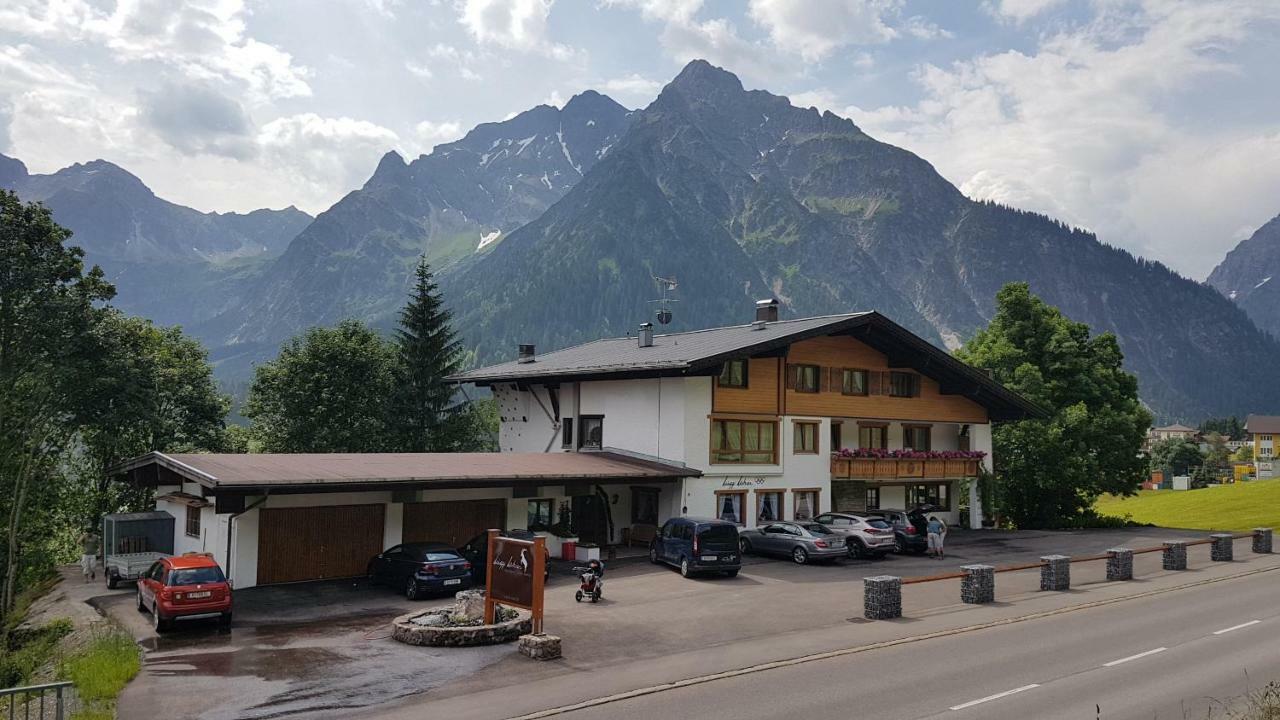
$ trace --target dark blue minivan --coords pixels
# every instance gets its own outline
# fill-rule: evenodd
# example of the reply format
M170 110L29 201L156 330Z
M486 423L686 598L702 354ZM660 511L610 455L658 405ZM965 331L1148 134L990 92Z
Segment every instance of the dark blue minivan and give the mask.
M722 573L730 577L736 576L741 566L741 558L739 547L738 527L733 523L717 519L680 517L668 519L652 542L650 548L650 560L654 563L664 563L678 567L684 577L701 573Z

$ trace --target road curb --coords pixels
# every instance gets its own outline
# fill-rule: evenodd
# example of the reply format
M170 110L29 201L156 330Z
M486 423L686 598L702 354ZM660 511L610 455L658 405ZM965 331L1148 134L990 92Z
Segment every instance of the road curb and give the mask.
M796 657L655 685L511 717L506 720L535 720L663 692L756 673L897 646L957 635L1110 605L1279 570L1280 566L1271 566L1220 577L1204 579L1169 587L1048 610L966 626Z

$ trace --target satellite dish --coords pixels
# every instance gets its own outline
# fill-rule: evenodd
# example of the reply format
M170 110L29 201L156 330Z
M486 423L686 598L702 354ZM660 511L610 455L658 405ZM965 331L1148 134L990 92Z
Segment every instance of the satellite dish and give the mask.
M669 303L678 302L676 299L669 297L669 293L674 292L677 287L677 281L673 278L664 278L653 276L653 280L661 286L662 290L662 297L657 300L651 300L650 303L659 303L660 307L655 314L657 322L662 325L668 324L672 321L673 315Z
M663 325L668 324L671 322L673 316L671 310L667 308L663 308L656 312L656 318L658 323Z

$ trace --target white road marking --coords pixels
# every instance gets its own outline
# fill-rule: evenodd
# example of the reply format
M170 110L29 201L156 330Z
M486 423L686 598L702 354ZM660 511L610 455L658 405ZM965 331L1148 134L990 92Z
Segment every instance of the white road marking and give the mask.
M1110 667L1155 654L1165 651L1167 647L1162 647L1151 650L1131 656L1112 661L1104 664L1103 667Z
M958 705L948 708L954 711L968 708L980 704L995 700L1019 693L1038 687L1038 684L1031 684L1021 687Z
M1214 632L1213 635L1221 635L1236 630L1251 626L1260 623L1260 620L1252 620L1244 623L1223 629Z

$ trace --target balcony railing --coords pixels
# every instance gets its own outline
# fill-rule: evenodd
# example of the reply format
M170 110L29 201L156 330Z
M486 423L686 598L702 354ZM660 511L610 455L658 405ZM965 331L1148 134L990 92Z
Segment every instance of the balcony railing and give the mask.
M841 479L876 479L913 478L940 479L977 477L979 460L941 460L846 458L833 455L831 459L831 477Z

